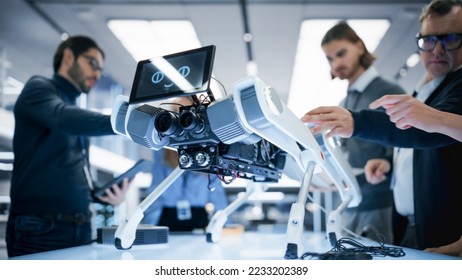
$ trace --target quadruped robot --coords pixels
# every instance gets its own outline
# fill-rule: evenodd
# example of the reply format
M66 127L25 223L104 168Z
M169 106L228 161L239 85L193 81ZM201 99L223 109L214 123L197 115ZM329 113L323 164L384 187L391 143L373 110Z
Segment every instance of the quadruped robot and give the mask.
M130 138L134 142L154 150L166 148L177 150L179 166L122 221L115 233L115 246L119 249L130 249L134 243L137 227L142 219L144 211L185 171L204 172L218 176L225 182L240 178L248 179L255 182L248 187L245 195L232 202L228 207L215 213L206 229L206 242L218 242L223 228L229 216L256 191L265 191L265 183L277 182L283 173L301 182L297 200L291 207L287 228L287 240L286 259L298 258L303 252L303 221L312 175L324 171L335 185L342 200L342 204L328 215L326 233L341 236L339 222L340 214L347 207L357 206L361 200L361 194L356 179L338 147L323 135L314 136L309 129L282 101L274 89L255 76L246 77L234 83L232 95L216 100L209 88L215 51L215 45L195 49L138 62L130 97L119 95L113 108L111 123L115 132ZM179 96L191 96L194 105L180 107L179 114L148 103Z

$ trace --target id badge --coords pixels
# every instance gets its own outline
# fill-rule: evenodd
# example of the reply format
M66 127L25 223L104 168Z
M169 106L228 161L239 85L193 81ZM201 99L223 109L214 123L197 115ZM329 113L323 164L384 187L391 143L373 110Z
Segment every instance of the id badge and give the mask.
M177 202L177 216L178 220L188 220L192 218L191 209L191 208L190 204L188 200L181 200Z

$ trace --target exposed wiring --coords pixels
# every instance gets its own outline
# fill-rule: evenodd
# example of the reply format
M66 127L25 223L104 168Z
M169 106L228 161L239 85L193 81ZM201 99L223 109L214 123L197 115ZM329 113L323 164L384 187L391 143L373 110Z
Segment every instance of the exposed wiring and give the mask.
M342 225L340 225L341 229L347 233L351 236L357 238L355 239L363 240L367 240L365 237L358 234L354 232ZM314 198L309 194L308 195L308 199L314 204L315 204L327 217L329 213L328 212L323 206L316 202Z
M205 101L209 101L206 103L210 103L211 101L211 100L209 95L202 94L199 96L199 100L200 104L204 104L207 102Z
M213 79L220 84L223 89L225 97L226 96L228 95L228 94L224 85L222 84L224 83L222 83L217 79L212 76L211 78Z
M210 191L215 191L216 187L211 184L212 183L211 178L211 174L207 174L208 182L207 186Z
M349 237L344 237L337 240L334 233L333 243L335 244L332 249L325 253L321 253L307 252L301 255L300 259L320 259L324 260L331 259L349 259L353 260L362 259L372 259L372 257L402 257L406 255L401 247L395 247L385 246L385 237L382 235L378 235L378 241L379 246L365 246L357 240L362 240L365 242L370 242L370 240L353 232L344 226L340 225L341 229L356 239L353 239ZM313 203L327 216L328 212L323 206L316 202L312 196L308 193L308 199Z
M351 238L344 237L339 239L334 247L330 251L345 251L366 253L370 254L375 257L401 257L406 256L402 248L398 247L385 246L383 242L376 241L380 246L366 246L359 242Z
M230 179L226 179L226 176L222 175L219 174L219 170L217 170L217 174L216 175L223 183L228 184L232 183L234 180L240 177L238 172L234 170L231 170L232 175L229 177L231 177Z
M306 252L299 258L304 259L372 259L372 257L404 257L405 255L403 248L397 247L385 246L385 244L381 242L378 242L379 246L367 246L351 238L344 237L339 239L331 250L325 253L316 253Z

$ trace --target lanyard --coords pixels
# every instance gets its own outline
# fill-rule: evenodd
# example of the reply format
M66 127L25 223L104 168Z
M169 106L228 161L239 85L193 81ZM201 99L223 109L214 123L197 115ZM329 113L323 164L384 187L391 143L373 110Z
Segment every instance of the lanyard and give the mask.
M81 148L84 164L83 170L90 190L93 190L94 188L93 182L90 170L89 163L89 155L86 143L85 144L85 139L83 136L79 136L79 140ZM74 102L69 98L69 96L64 93L60 91L59 91L61 97L65 103L69 105L76 106Z
M84 163L84 171L90 190L93 190L94 188L93 182L89 166L89 158L88 151L86 147L84 138L83 136L79 136L80 144L81 146Z

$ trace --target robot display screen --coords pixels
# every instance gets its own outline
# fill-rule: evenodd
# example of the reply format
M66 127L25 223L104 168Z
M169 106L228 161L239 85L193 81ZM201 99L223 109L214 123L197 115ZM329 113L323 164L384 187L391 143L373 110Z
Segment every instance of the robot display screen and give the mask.
M129 103L136 103L144 101L156 101L181 96L187 96L207 92L209 87L215 50L215 45L210 45L205 47L145 60L138 62L132 89L130 96Z

